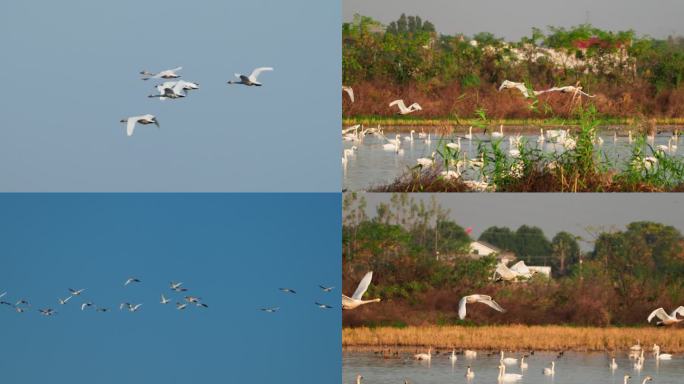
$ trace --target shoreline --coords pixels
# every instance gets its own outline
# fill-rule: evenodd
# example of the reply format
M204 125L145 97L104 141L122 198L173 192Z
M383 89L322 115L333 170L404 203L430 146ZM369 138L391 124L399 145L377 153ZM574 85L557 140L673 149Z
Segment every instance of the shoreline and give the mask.
M670 353L684 353L684 328L648 327L583 327L548 325L543 326L511 325L502 326L411 326L402 328L382 327L370 328L364 327L352 328L344 327L342 333L342 346L344 351L366 351L381 348L389 348L398 350L432 346L437 349L447 349L452 348L482 350L524 350L555 351L562 350L584 352L629 352L629 348L640 340L641 344L649 352L654 343L660 345L661 349Z

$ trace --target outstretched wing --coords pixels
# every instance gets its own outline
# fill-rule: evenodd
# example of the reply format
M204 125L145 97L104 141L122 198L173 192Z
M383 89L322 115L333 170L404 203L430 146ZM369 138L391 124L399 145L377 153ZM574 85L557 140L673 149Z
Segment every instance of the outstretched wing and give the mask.
M674 310L671 315L671 317L677 317L677 315L684 316L684 306L680 306Z
M481 298L477 300L477 302L485 304L496 310L500 312L505 312L505 311L500 305L490 298Z
M469 296L463 296L459 302L459 306L458 313L460 319L463 320L466 316L466 311L467 297Z
M389 105L389 107L391 107L395 105L397 105L401 110L406 109L406 107L404 103L403 99L393 100Z
M422 110L422 107L416 102L415 102L409 106L409 109L416 110Z
M363 278L360 282L356 290L352 296L353 299L360 300L367 290L369 286L372 279L372 274L374 273L370 270Z
M649 315L647 320L648 320L649 324L653 318L653 317L657 317L661 320L665 320L668 316L664 309L662 307L655 310Z
M352 88L347 86L343 86L342 89L343 91L347 93L349 97L351 102L353 103L354 101L354 93Z
M271 67L261 67L254 69L252 73L250 74L249 78L252 82L256 82L257 80L257 78L261 72L268 71L273 71L273 68Z
M132 136L135 128L135 125L138 119L138 117L129 117L127 121L127 136Z

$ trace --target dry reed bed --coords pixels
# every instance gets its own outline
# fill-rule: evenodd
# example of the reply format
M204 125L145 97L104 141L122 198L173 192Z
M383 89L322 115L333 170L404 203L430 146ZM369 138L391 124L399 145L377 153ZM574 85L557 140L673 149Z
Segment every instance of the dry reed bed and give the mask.
M649 351L654 343L660 345L662 350L673 353L684 352L684 329L672 328L608 328L586 327L509 325L505 326L464 327L460 326L427 326L398 328L384 327L371 328L363 327L343 329L343 348L348 349L371 347L387 347L432 346L436 348L457 348L483 350L563 350L586 351L626 351L639 340Z

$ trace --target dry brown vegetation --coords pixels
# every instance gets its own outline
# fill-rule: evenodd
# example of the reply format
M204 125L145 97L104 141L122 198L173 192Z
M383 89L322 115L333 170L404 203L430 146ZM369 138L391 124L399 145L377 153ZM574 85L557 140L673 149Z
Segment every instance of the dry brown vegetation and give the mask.
M648 351L654 343L660 345L662 350L674 353L684 352L684 329L673 328L602 328L584 327L508 325L501 326L466 327L462 326L413 326L402 328L384 327L372 328L364 327L343 329L343 346L347 349L370 347L390 347L431 346L437 348L457 348L483 350L487 349L500 350L549 350L602 351L626 351L639 340Z

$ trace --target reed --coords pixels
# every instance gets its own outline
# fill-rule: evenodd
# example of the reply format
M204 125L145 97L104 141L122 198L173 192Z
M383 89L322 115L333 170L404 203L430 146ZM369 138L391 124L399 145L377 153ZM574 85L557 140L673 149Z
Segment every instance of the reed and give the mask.
M506 326L409 326L401 328L387 327L370 328L366 327L343 328L342 343L345 349L376 347L391 347L396 348L421 346L439 348L454 348L484 350L554 350L625 352L638 341L649 351L654 343L660 345L662 351L670 353L684 353L684 329L672 328L658 328L578 327L554 325L548 326L504 325Z

